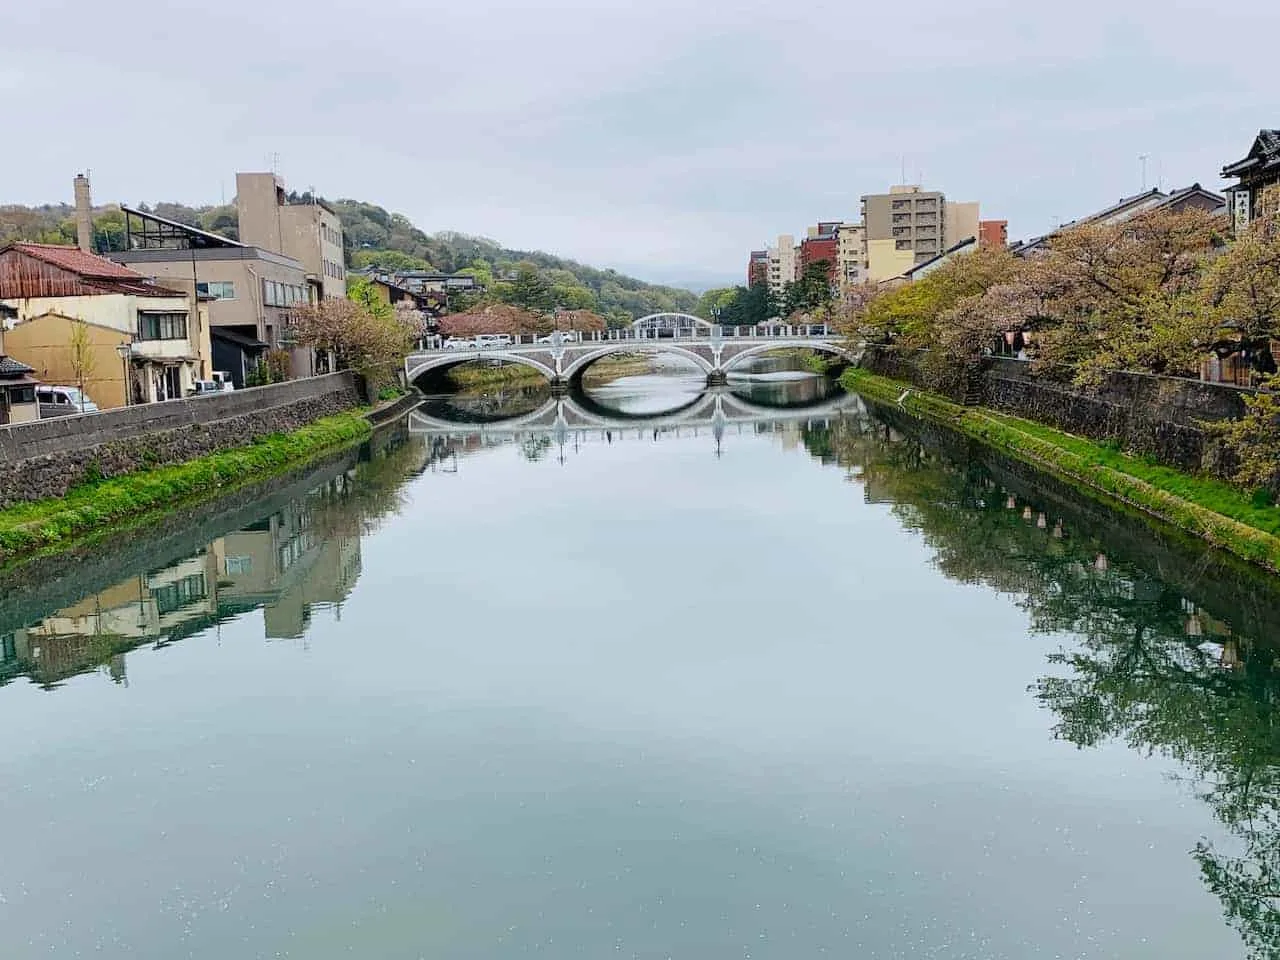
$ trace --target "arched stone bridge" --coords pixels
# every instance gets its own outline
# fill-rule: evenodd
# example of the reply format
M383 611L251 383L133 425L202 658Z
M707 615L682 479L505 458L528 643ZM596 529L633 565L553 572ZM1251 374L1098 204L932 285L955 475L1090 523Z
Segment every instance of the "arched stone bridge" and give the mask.
M537 409L524 415L487 423L468 423L446 420L418 409L409 414L408 425L410 433L432 435L473 435L519 437L564 431L642 428L660 430L675 427L724 427L743 424L781 423L829 418L866 409L856 394L839 393L818 403L802 407L778 408L752 403L722 388L708 390L689 403L676 409L650 414L628 414L601 407L584 396L572 394L550 398Z
M855 364L861 354L824 325L759 328L719 328L693 317L686 318L698 323L674 330L644 326L650 318L643 318L629 329L597 332L580 342L553 343L523 342L496 348L433 349L412 353L405 359L405 374L410 384L432 372L474 360L520 363L538 371L554 386L578 384L585 369L602 358L619 353L664 353L686 358L704 372L709 384L723 383L734 368L759 355L780 349L801 348L827 353ZM654 315L665 317L686 315Z

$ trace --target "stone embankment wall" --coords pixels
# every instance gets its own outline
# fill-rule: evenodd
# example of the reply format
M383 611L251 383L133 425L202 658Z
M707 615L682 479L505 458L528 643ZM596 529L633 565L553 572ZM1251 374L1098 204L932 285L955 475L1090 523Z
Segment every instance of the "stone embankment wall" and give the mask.
M1235 464L1218 443L1207 437L1200 423L1238 418L1246 412L1244 399L1252 390L1185 379L1124 372L1111 373L1097 387L1081 388L1053 371L1036 373L1029 362L1003 358L987 358L965 378L965 396L953 395L955 401L976 403L1096 440L1112 440L1130 452L1150 455L1163 464L1191 471L1202 471L1229 477ZM876 346L867 348L861 365L872 372L942 393L926 378L923 352Z
M92 477L111 476L184 461L246 444L266 435L295 430L323 417L354 408L362 402L354 374L343 372L215 395L122 408L99 413L0 427L0 510L19 502L64 496L70 488Z

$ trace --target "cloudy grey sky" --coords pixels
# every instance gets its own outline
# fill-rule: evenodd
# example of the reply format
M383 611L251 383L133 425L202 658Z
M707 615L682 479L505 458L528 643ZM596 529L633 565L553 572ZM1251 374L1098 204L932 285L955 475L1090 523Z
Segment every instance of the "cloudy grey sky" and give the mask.
M236 169L265 169L274 154L289 185L381 203L429 230L458 229L663 279L740 276L748 249L820 219L857 218L859 195L883 190L906 174L961 200L980 199L984 217L1008 218L1012 237L1035 234L1141 188L1140 154L1150 154L1148 179L1217 186L1220 166L1243 155L1258 127L1280 125L1273 62L1260 38L1280 36L1280 3L1244 0L1227 7L1204 0L1078 0L1067 3L931 0L900 3L680 0L382 0L360 4L335 0L43 0L0 5L0 203L69 200L72 174L90 167L96 200L212 202L232 195Z

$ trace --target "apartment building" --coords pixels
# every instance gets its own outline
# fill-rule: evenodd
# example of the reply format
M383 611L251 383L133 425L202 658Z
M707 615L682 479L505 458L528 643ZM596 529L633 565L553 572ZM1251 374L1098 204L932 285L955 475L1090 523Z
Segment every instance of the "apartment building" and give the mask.
M861 223L842 223L837 227L836 264L836 282L839 290L842 294L867 280L865 237L865 231Z
M291 199L281 178L272 173L236 173L236 203L240 243L273 252L300 262L304 266L309 300L345 297L346 277L341 220L332 207L311 195Z
M1008 247L1008 220L983 220L979 222L978 241L980 246L1001 249Z
M800 242L797 266L797 274L802 276L806 267L817 262L826 262L829 280L834 284L838 278L838 231L841 225L839 221L821 222L807 229L807 236Z
M978 202L949 202L941 191L925 191L920 185L892 186L888 193L862 196L862 217L868 248L869 271L881 280L899 275L888 271L906 260L903 254L910 253L911 261L907 266L925 262L969 238L979 236L980 211ZM870 263L873 250L879 262Z
M797 250L793 236L783 234L778 237L777 244L767 249L768 263L767 280L771 294L780 300L787 286L795 282L797 278Z
M769 277L769 253L767 249L750 251L747 273L747 286L751 287L761 284L767 284Z

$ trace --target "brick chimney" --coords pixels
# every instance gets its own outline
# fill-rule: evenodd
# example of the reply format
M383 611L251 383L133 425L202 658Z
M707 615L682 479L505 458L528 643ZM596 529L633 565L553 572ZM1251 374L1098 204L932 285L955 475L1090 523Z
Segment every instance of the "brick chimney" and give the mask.
M93 233L90 185L88 177L84 173L76 175L74 182L75 216L77 231L77 243L80 250L93 253Z

